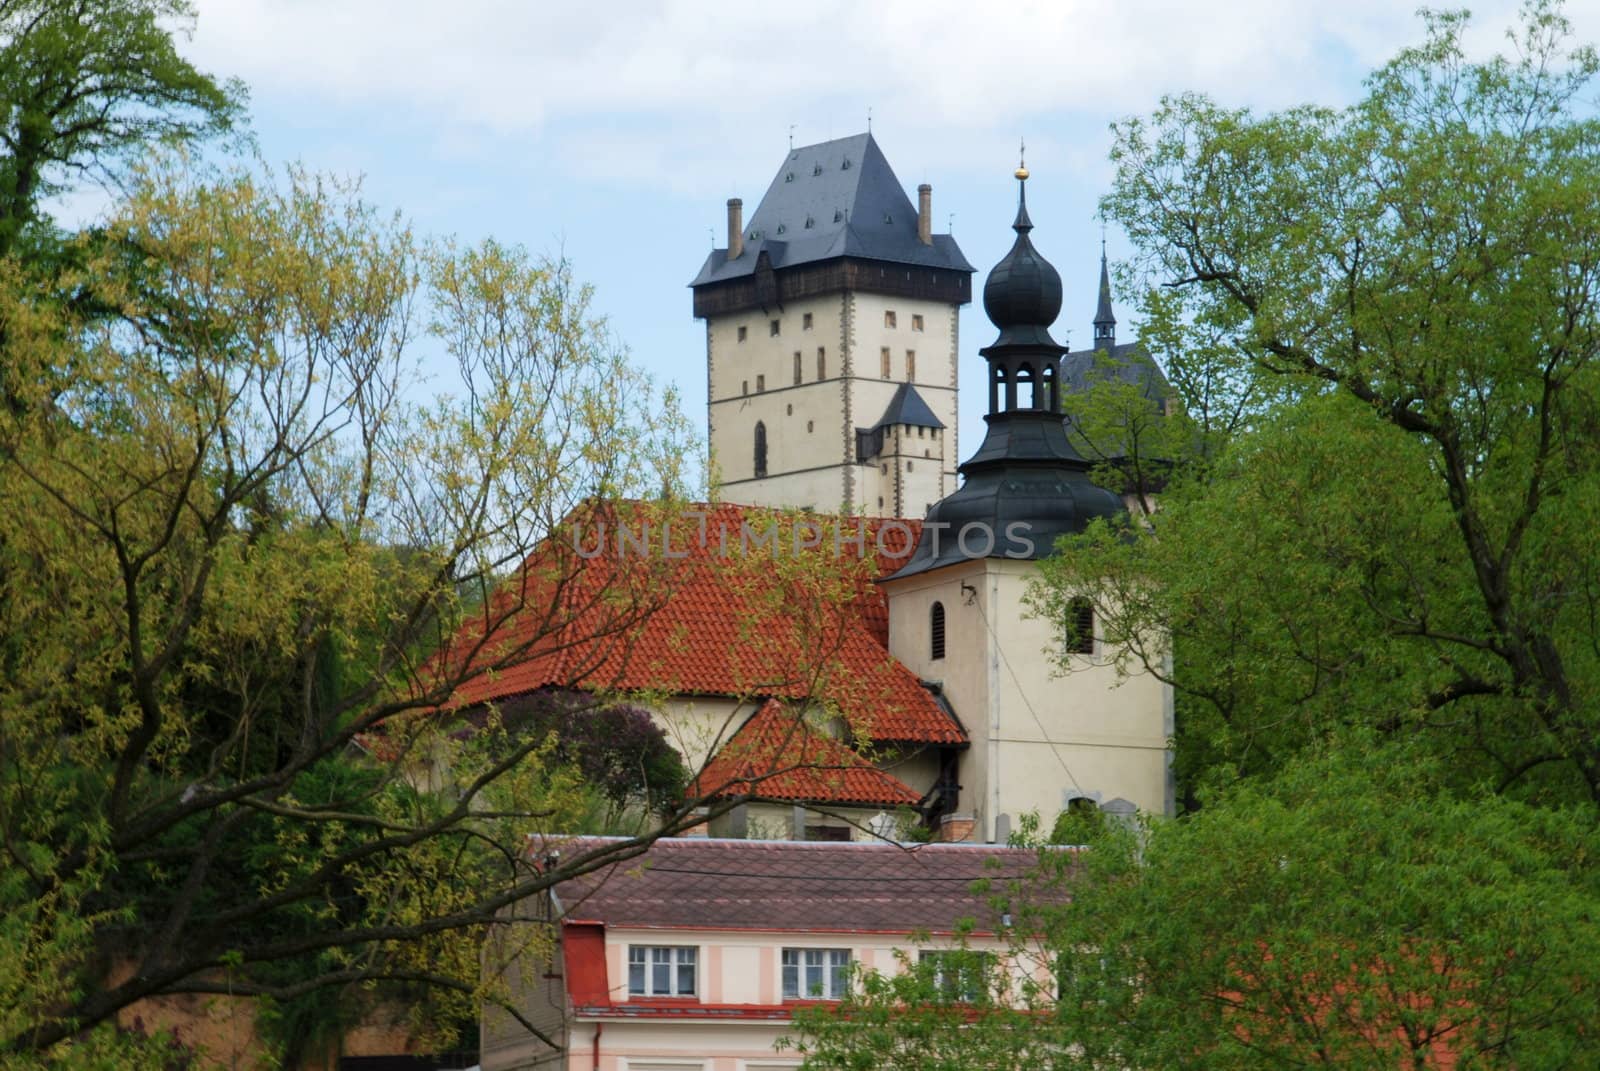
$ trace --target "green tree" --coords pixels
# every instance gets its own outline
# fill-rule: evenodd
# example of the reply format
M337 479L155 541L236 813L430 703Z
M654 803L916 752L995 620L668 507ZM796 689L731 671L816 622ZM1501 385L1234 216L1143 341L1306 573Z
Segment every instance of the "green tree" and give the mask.
M1558 7L1536 2L1525 11L1515 57L1470 64L1462 54L1465 15L1428 15L1428 38L1370 76L1364 100L1344 110L1306 107L1260 117L1191 95L1165 101L1152 118L1117 124L1115 184L1103 207L1134 240L1166 347L1192 347L1214 380L1253 400L1231 441L1204 464L1179 470L1152 524L1099 533L1047 565L1046 608L1082 591L1094 596L1103 629L1130 664L1170 677L1180 693L1179 762L1186 776L1271 773L1286 757L1345 725L1365 725L1397 741L1421 734L1456 760L1458 777L1533 799L1600 799L1600 601L1600 465L1592 445L1599 424L1600 234L1593 225L1600 180L1600 125L1584 101L1598 70L1593 50L1570 47Z
M239 82L219 82L180 57L173 45L172 32L186 30L195 17L190 0L3 0L0 4L0 147L0 257L14 252L28 227L39 222L39 202L83 179L116 179L121 164L137 159L154 144L190 142L210 138L234 128L242 116L244 92Z
M1014 916L1013 941L986 989L954 1002L925 964L902 963L897 974L866 976L838 1007L816 1006L796 1014L794 1046L808 1071L1154 1068L1217 1071L1317 1067L1370 1071L1514 1068L1525 1071L1591 1066L1599 1043L1593 1032L1600 1015L1597 830L1585 807L1549 808L1450 790L1426 758L1406 763L1350 744L1295 760L1268 785L1238 787L1184 820L1156 823L1141 832L1113 827L1080 853L1041 849L1041 878L1003 893ZM1043 957L1051 984L1030 984Z
M382 980L448 996L440 1016L471 1016L481 996L476 935L504 908L599 861L579 853L545 874L520 865L527 834L575 829L592 801L580 771L546 734L507 735L495 719L461 735L436 710L466 678L512 665L553 634L573 642L572 625L620 633L660 602L648 564L597 589L568 584L579 565L563 525L597 493L649 496L637 509L675 511L693 448L674 396L658 394L616 345L566 266L499 245L424 241L335 182L256 169L211 173L175 158L146 168L73 279L99 310L92 316L10 260L0 260L0 318L24 403L0 413L0 907L0 1054L45 1054L152 993L227 993L287 1000ZM414 379L421 346L455 358L462 389L428 402ZM627 858L655 836L701 820L684 805L667 806L651 834L607 850ZM445 637L497 637L440 660ZM526 610L525 624L508 641L496 626Z

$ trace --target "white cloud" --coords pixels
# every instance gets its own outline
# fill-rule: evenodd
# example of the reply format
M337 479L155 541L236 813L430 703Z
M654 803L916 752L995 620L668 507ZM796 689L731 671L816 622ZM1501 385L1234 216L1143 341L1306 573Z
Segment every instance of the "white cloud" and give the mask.
M808 5L678 0L591 5L463 0L202 0L193 56L210 70L240 76L265 96L306 106L354 105L416 118L420 128L503 138L511 152L553 137L547 156L578 175L609 171L611 160L632 160L645 179L687 192L707 192L720 174L766 173L773 145L792 121L802 143L860 130L868 106L896 140L916 145L930 167L965 168L978 142L1042 127L1047 117L1095 119L1149 110L1160 93L1197 87L1229 103L1266 107L1349 96L1357 76L1421 33L1409 4L1385 0L1348 0L1344 3L1237 0L1229 6L1102 0L973 3L968 0L816 0ZM1512 0L1480 3L1480 38L1495 48L1512 17ZM1600 35L1600 0L1571 9L1580 34Z

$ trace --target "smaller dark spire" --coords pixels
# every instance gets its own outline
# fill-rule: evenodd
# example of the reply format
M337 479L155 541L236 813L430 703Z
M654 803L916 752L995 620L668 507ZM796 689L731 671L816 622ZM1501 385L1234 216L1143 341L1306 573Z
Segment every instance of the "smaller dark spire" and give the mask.
M1111 349L1115 344L1115 327L1116 321L1113 313L1108 268L1104 238L1102 238L1102 250L1099 285L1098 304L1093 325L1094 345L1096 349Z

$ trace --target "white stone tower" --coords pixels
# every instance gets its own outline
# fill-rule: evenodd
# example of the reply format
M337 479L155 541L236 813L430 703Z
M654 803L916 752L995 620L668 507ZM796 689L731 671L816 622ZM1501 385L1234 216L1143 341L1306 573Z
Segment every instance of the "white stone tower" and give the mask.
M1173 808L1168 746L1172 731L1171 690L1148 674L1122 679L1100 650L1090 606L1079 607L1069 624L1033 616L1025 602L1026 587L1060 535L1080 532L1094 519L1123 512L1120 496L1090 481L1090 464L1073 446L1062 423L1063 348L1049 334L1063 299L1059 273L1032 247L1025 197L1026 169L1017 169L1022 183L1014 247L990 273L984 289L984 309L1001 333L981 352L989 364L987 434L977 452L959 467L964 483L930 510L916 551L906 566L883 582L890 608L890 652L924 680L937 681L971 738L939 807L947 839L1001 840L1022 814L1034 810L1046 825L1074 799L1085 798L1110 811L1170 812ZM1070 671L1063 676L1057 667L1064 654Z
M728 202L727 249L713 249L692 284L695 316L706 320L709 439L723 497L730 502L918 518L956 486L958 311L971 298L971 268L951 236L931 233L931 186L922 185L915 209L870 133L790 150L747 227L738 198Z

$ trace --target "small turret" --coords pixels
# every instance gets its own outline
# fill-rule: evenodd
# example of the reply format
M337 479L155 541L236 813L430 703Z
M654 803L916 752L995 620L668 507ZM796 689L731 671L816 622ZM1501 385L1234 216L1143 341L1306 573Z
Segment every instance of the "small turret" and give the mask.
M1107 260L1104 240L1102 240L1102 252L1099 283L1098 304L1093 325L1094 348L1098 350L1109 350L1115 346L1115 329L1116 321L1113 313Z

